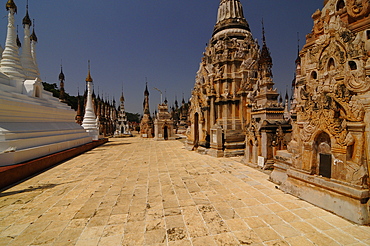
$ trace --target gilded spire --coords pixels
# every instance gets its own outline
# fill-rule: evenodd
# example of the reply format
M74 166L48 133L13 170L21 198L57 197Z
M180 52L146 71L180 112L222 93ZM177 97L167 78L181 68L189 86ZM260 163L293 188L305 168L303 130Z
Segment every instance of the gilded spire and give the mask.
M123 85L122 87L122 93L120 98L120 102L124 102L125 101L123 91Z
M28 9L28 0L27 1L26 10L26 14L24 18L23 17L23 22L22 22L24 27L26 26L24 25L32 26L32 22L29 16Z
M37 42L38 40L38 39L35 33L35 21L33 18L33 23L34 23L33 27L33 31L30 37L30 40L33 41Z
M6 4L6 10L9 11L9 9L14 9L15 13L17 13L17 7L14 1L12 0L8 0Z
M86 82L93 82L93 80L90 73L90 59L88 62L88 74L86 78Z

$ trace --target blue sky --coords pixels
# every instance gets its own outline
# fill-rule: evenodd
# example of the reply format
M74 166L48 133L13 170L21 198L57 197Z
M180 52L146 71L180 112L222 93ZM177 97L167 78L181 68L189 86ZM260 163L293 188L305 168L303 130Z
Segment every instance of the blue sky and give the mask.
M168 100L172 105L176 95L180 103L183 92L186 100L190 97L201 58L206 45L211 37L217 14L219 0L127 0L123 1L111 0L65 0L61 1L39 0L29 0L29 16L36 21L36 33L38 37L37 55L41 78L49 83L57 83L62 59L64 73L66 77L65 88L70 95L77 95L77 87L83 93L87 71L87 61L91 59L91 74L94 80L95 90L105 97L114 98L118 102L123 87L125 99L126 112L142 113L143 93L147 77L152 113L160 100L160 93L152 88L157 88L165 92ZM324 0L241 0L246 18L249 23L253 36L261 42L261 20L264 19L267 43L273 59L274 82L279 91L285 94L286 86L291 84L294 71L294 64L297 54L297 32L299 32L301 48L305 42L305 35L311 31L313 23L311 17L315 10L322 7ZM19 36L23 38L22 20L25 14L26 0L14 0L18 7L16 21L19 26ZM0 12L3 17L0 21L0 44L4 47L6 35L7 14L4 0Z

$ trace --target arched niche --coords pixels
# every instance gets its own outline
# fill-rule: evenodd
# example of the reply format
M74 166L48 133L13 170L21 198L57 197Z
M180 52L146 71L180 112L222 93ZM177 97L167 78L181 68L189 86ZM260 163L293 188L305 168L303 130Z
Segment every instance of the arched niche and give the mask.
M345 3L344 0L338 0L337 4L336 5L336 11L340 11L341 10L345 7Z
M327 69L329 71L334 71L336 68L335 62L333 58L330 58L328 62Z
M318 166L318 175L320 175L327 178L331 178L332 163L331 142L330 136L325 132L321 132L321 133L317 135L315 142L316 157L316 161Z
M311 76L311 80L315 80L319 77L318 76L316 71L312 71L311 74L310 78Z

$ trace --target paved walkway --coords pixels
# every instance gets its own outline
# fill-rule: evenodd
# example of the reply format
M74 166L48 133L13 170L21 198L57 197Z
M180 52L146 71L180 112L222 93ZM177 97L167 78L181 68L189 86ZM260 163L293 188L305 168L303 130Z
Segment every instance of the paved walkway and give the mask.
M274 184L267 181L268 176L231 159L218 159L185 150L181 142L177 141L156 142L152 140L136 138L111 139L109 143L63 163L58 166L0 193L0 245L105 245L269 245L370 245L370 227L358 226L276 189Z

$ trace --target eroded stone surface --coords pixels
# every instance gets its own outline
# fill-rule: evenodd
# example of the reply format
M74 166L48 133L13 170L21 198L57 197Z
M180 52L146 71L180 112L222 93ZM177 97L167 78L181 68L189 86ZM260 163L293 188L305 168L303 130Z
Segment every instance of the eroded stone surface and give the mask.
M305 245L324 244L343 245L368 244L370 228L353 224L334 215L276 189L274 184L268 181L267 175L244 165L232 159L216 158L186 151L180 141L156 141L135 137L113 139L106 144L63 163L43 173L0 193L0 245L175 245L297 245L298 241Z

